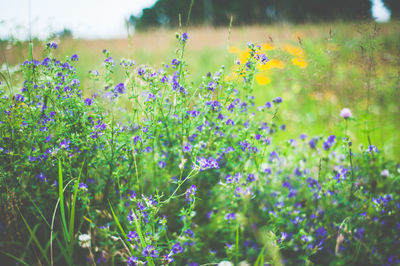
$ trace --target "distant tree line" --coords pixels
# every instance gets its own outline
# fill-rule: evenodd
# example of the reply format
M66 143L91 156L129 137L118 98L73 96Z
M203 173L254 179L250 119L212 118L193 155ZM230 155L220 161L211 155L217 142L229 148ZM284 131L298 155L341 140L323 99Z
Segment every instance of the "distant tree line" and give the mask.
M235 25L242 25L283 22L292 22L296 23L313 22L340 20L350 21L367 19L371 18L371 0L195 0L192 8L190 21L191 25L201 25L206 24L216 26L226 25L229 24L230 17L233 16ZM179 23L179 13L182 17L182 23L185 23L191 0L159 0L152 7L144 9L140 17L131 16L128 22L138 29L163 26L168 27L176 27ZM385 5L392 10L392 17L399 17L399 10L400 0L384 0Z

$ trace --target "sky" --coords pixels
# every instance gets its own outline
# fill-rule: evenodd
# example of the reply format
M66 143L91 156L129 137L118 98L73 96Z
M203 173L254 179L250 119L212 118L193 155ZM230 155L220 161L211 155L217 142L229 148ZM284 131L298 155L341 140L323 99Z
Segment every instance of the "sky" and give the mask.
M37 37L44 39L48 37L50 33L59 32L66 28L71 30L74 37L88 39L98 39L121 38L128 36L125 26L125 20L132 14L137 16L141 14L143 8L151 7L157 0L51 0L0 0L0 38L10 37L11 35L19 39L29 39L29 17L31 17L31 32L33 37ZM371 0L373 4L372 13L376 20L382 22L387 21L390 17L390 13L384 6L381 0Z
M127 32L125 26L125 20L132 14L137 15L141 14L143 8L151 7L157 0L115 0L111 1L107 0L0 0L0 38L8 36L12 33L15 36L20 39L27 39L29 36L29 4L31 7L31 28L32 36L36 36L42 38L48 37L50 32L58 32L66 28L71 29L74 37L91 39L104 38L110 38L127 37Z

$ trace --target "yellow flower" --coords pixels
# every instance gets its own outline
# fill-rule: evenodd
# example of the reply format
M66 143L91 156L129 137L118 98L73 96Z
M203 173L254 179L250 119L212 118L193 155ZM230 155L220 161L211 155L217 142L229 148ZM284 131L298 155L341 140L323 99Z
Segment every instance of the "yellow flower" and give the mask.
M250 53L251 51L250 49L246 49L246 50L241 52L240 55L240 61L241 63L245 63L250 57Z
M256 78L257 83L261 85L265 85L271 82L270 78L267 77L262 74L257 74L255 78Z
M262 44L261 47L262 50L272 50L276 48L271 44L265 43L266 44Z
M293 58L292 61L293 65L296 65L302 68L308 67L307 66L307 62L302 58Z
M230 46L228 50L230 54L231 53L234 53L239 54L240 53L240 49L236 48L238 47L232 46L231 47Z
M259 64L259 69L262 70L267 70L271 68L280 68L280 69L284 68L284 66L283 62L277 59L273 59L269 60L266 64L260 65Z
M306 56L305 55L304 50L302 48L293 46L291 45L285 45L283 49L287 52L295 56L302 57Z

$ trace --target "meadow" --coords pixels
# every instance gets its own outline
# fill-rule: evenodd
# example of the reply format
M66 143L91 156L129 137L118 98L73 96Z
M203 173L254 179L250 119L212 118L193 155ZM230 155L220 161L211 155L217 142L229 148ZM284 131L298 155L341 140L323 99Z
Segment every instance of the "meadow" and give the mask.
M218 265L395 265L399 263L400 220L399 167L400 143L398 131L400 127L400 23L396 21L386 24L375 24L370 22L292 25L255 26L239 28L190 28L186 31L161 29L137 33L122 40L91 40L55 39L31 42L1 41L0 188L0 253L9 264L28 265Z

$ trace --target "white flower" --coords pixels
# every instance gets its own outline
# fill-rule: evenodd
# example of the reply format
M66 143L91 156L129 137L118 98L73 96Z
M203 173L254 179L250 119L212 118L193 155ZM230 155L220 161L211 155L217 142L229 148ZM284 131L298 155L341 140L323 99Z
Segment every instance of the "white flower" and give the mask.
M352 117L352 113L350 109L348 108L343 108L340 113L340 116L346 119Z
M384 177L388 177L390 173L389 172L387 169L385 169L381 172L381 176Z
M90 246L90 242L91 238L90 235L86 234L82 234L78 236L79 244L82 248L89 248Z
M233 266L233 264L231 262L227 261L222 261L218 263L218 266Z

